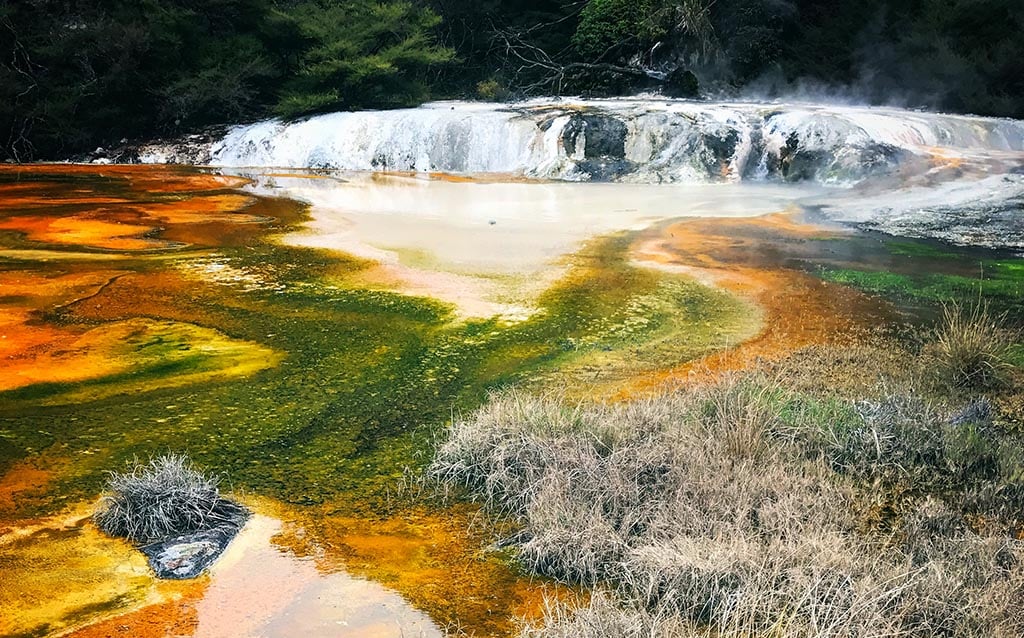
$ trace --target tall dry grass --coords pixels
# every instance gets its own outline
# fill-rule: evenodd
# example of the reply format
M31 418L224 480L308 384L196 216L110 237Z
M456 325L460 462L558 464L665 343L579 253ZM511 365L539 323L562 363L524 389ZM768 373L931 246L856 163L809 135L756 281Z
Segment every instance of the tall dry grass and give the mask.
M1009 328L1006 315L993 313L984 301L970 304L950 303L943 305L941 318L929 336L929 341L924 349L928 369L935 382L950 390L982 391L1006 384L1011 369L1010 356L1019 335Z
M870 406L796 395L775 380L741 375L717 383L627 405L566 405L555 397L509 392L495 395L485 407L453 425L429 472L444 484L459 486L498 514L518 520L523 530L517 545L519 562L528 570L567 582L607 588L582 609L551 608L543 626L525 628L524 635L539 638L567 636L807 636L1024 636L1024 547L1003 528L982 537L969 523L968 492L992 485L996 492L1014 488L1016 460L1006 457L1004 471L971 465L1001 445L955 444L965 431L982 440L990 434L978 424L953 425L908 398L904 404ZM859 515L876 489L913 491L885 528L866 531ZM933 430L926 453L913 456L921 439L914 423ZM966 475L978 479L958 495L956 481Z

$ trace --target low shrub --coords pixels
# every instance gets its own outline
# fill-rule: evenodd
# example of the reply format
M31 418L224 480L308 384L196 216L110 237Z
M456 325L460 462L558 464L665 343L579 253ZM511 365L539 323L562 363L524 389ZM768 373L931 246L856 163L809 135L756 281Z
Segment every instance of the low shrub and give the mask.
M895 394L878 401L861 401L854 404L861 418L856 427L832 428L826 453L834 469L875 490L875 499L889 497L913 501L926 497L938 498L962 515L980 517L988 527L1001 526L1007 534L1020 527L1024 516L1024 454L1019 437L1003 431L993 424L990 403L984 399L975 399L949 416L917 395Z
M218 478L206 475L197 470L185 456L170 454L151 459L147 464L135 460L125 472L110 472L100 509L95 513L94 520L100 529L110 535L125 538L137 544L148 544L223 526L238 527L248 514L244 507L219 495Z

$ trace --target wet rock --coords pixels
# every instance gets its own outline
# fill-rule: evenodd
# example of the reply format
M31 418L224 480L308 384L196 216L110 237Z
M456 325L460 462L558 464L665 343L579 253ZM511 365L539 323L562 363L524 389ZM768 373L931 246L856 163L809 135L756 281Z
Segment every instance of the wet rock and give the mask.
M731 163L736 155L740 137L739 133L736 129L729 127L709 128L706 133L702 136L700 158L710 178L722 177L728 171Z
M845 142L836 143L832 141L814 137L805 140L795 131L789 135L779 154L779 169L784 179L791 182L816 180L825 183L854 183L870 177L892 173L900 166L905 156L904 150L882 143L870 143L856 145Z
M615 181L632 172L635 170L635 165L627 160L617 160L601 159L599 160L589 160L581 162L577 164L578 170L582 173L588 176L591 181L597 181L601 182L610 181Z
M150 565L157 577L164 579L191 579L201 574L217 560L244 525L248 513L215 528L173 538L139 548L147 557Z
M689 70L683 67L679 67L669 73L666 77L662 88L662 92L666 97L679 98L695 98L699 97L699 83L697 77Z
M626 139L629 131L626 123L609 115L597 113L574 114L563 130L562 135L563 144L567 154L577 160L578 170L594 181L612 181L634 170L635 166L626 159Z
M625 123L611 116L602 114L575 114L563 130L563 140L567 153L571 156L582 156L591 159L597 158L624 159L626 138L628 129Z
M883 205L857 215L844 214L840 205L830 212L830 217L839 221L851 221L863 229L905 237L935 239L963 246L978 246L1024 252L1024 226L1021 222L1024 205L1024 176L1009 175L989 178L973 184L954 185L945 190L938 190L933 196L922 199L920 193L906 192L888 198Z
M71 161L81 163L93 163L136 164L143 163L164 164L209 165L212 161L211 150L215 142L223 137L227 127L208 127L199 133L186 135L178 138L131 142L124 138L116 146L109 148L99 147L92 152L71 157Z

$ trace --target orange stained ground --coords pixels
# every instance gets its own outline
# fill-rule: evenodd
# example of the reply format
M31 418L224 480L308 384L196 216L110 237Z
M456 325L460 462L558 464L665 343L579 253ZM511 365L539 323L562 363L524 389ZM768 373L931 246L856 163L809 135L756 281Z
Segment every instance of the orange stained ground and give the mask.
M267 218L246 213L255 200L247 195L223 191L248 183L242 179L162 167L46 165L11 166L0 166L0 250L29 244L44 255L49 249L58 259L68 247L114 251L140 251L179 249L188 244L214 246L230 240L234 235L260 232L258 223ZM126 332L138 331L138 326L108 324L99 326L60 324L43 320L43 315L98 295L127 272L90 264L73 264L60 269L40 269L36 262L21 270L15 266L0 272L0 392L33 384L78 382L124 372L131 363L117 352ZM1 231L8 231L23 239L13 241ZM138 308L120 318L141 315Z
M0 167L0 252L8 248L13 259L0 268L0 392L42 382L72 382L104 377L130 368L134 354L125 351L126 332L184 325L182 338L215 340L212 335L186 332L192 323L230 329L236 318L208 297L216 288L194 286L193 273L176 267L136 268L139 263L163 258L150 252L191 250L244 241L268 230L263 222L273 216L281 225L297 219L297 206L254 198L222 190L242 185L244 180L151 167L50 166ZM256 507L289 522L275 541L283 555L315 559L316 571L326 576L341 570L382 583L440 622L461 621L485 635L510 635L516 617L539 615L545 593L568 598L576 593L521 578L501 559L482 550L486 538L474 530L475 509L418 510L380 519L359 519L260 503ZM20 611L23 623L51 622L80 636L183 636L195 634L212 581L206 576L187 583L154 583L134 551L101 536L79 511L74 522L11 520L12 513L42 504L70 458L37 458L20 461L0 477L0 560L6 552L23 571L16 599L46 590L51 603L30 603ZM239 615L254 609L249 593L228 591L218 600ZM259 570L256 565L250 575L271 598L275 593L275 574ZM81 259L96 250L140 253L128 260L116 254L102 260ZM120 590L120 566L130 563L131 583ZM38 259L22 264L25 247Z
M678 384L745 368L758 359L776 359L801 348L816 344L853 342L861 340L893 318L893 310L884 303L852 289L827 282L783 265L775 248L781 244L791 244L797 254L802 244L836 235L834 231L798 223L792 214L781 213L753 219L698 219L682 221L642 233L631 248L634 259L641 264L684 274L754 301L764 312L764 326L757 336L730 349L714 353L692 362L627 382L616 398L621 399L659 392Z
M131 188L138 192L190 192L229 188L238 188L250 182L246 178L226 175L220 175L192 170L184 170L179 167L159 165L125 165L53 164L42 163L38 164L0 164L0 175L24 177L26 181L41 183L56 176L63 178L71 176L83 176L87 178L122 178L130 180Z
M46 463L39 463L37 459L26 459L16 463L4 474L0 476L0 538L12 529L6 525L11 522L13 513L24 503L33 502L44 497L47 487L55 477L57 470L49 458Z
M76 273L61 276L47 277L22 271L0 272L0 382L0 391L13 389L40 382L68 382L85 380L116 373L125 369L127 363L119 360L113 353L111 335L85 327L60 327L39 320L39 313L56 309L62 305L96 293L121 273L114 271L99 270L94 272Z
M483 635L510 635L516 616L539 616L545 592L570 599L575 593L519 578L500 558L481 549L487 542L473 507L410 510L377 519L340 516L326 508L298 510L260 501L255 508L287 523L273 541L283 554L313 562L323 576L343 571L374 580L396 591L439 623L460 620ZM13 240L57 252L68 247L110 251L184 250L186 246L216 246L262 233L266 212L253 214L253 198L223 190L241 185L245 180L154 167L0 167L0 179L23 175L26 181L0 184L0 250ZM758 336L734 348L679 367L628 381L619 398L652 392L696 376L741 368L757 357L775 358L809 344L859 339L884 320L888 308L862 295L786 267L769 249L782 243L798 248L828 232L798 224L790 215L774 215L755 220L686 220L641 233L632 248L633 258L641 264L687 274L754 301L763 309L765 326ZM144 316L230 328L235 318L195 295L213 294L190 284L189 273L170 268L127 271L107 263L75 263L39 269L38 265L0 270L0 391L39 381L74 381L111 374L128 365L115 348L121 334L93 328ZM207 577L161 589L159 597L139 600L120 614L77 629L72 636L186 636L196 632L211 580ZM54 475L50 466L22 463L0 477L0 516L43 490ZM86 522L61 538L68 548L87 541L98 558L112 546L97 539ZM228 592L220 600L227 618L253 609L254 601L245 591ZM275 577L255 564L248 573L267 598L265 605L276 604ZM68 307L83 325L55 325L45 317ZM116 189L92 189L86 177L120 180ZM139 593L150 586L143 575L137 576ZM51 195L55 183L64 188L60 199ZM261 201L261 211L273 210L273 204Z

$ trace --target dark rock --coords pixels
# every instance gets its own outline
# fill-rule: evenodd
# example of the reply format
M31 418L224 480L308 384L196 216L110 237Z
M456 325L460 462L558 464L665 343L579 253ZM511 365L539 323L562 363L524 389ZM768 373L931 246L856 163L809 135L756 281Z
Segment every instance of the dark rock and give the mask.
M633 163L627 160L587 160L577 164L579 171L586 174L593 181L613 181L634 171L636 167Z
M95 162L102 160L120 164L137 164L146 161L156 163L198 165L206 165L212 161L211 150L214 143L226 134L227 126L211 126L197 133L186 135L178 138L131 142L123 138L118 145L110 148L101 147L90 153L76 155L69 158L72 162L81 163Z
M827 160L828 155L825 151L802 148L799 137L794 133L787 137L785 146L780 149L779 160L779 169L784 179L791 182L812 179L816 176L818 171Z
M611 116L599 115L586 115L582 117L585 134L585 157L589 158L614 159L625 159L625 145L628 129L625 123Z
M614 117L599 113L578 113L573 115L570 121L565 127L562 134L563 145L570 157L579 157L582 153L583 159L576 164L580 172L585 174L595 181L609 181L635 170L633 163L625 159L625 145L629 127L624 122Z
M628 130L625 123L611 116L602 114L578 114L573 114L569 123L564 127L562 135L564 147L570 156L578 154L581 135L584 143L583 156L589 159L625 159L625 143Z
M709 130L702 138L702 151L700 155L702 162L709 170L709 177L713 179L724 175L735 156L740 139L740 133L735 128L724 128L726 129Z
M697 77L689 70L683 67L679 67L667 74L662 88L662 92L666 97L679 98L695 98L699 97L699 83Z
M906 154L902 149L882 143L848 146L841 144L833 144L817 139L803 140L794 132L788 136L779 154L779 171L785 180L791 182L814 180L825 182L857 182L869 177L890 174L899 167Z
M114 163L121 164L137 164L141 163L140 157L137 149L131 148L126 148L116 153L111 159Z
M139 548L148 557L150 566L158 577L164 579L191 579L201 574L217 560L244 525L249 513L239 514L237 519L226 522L218 527L173 538Z

